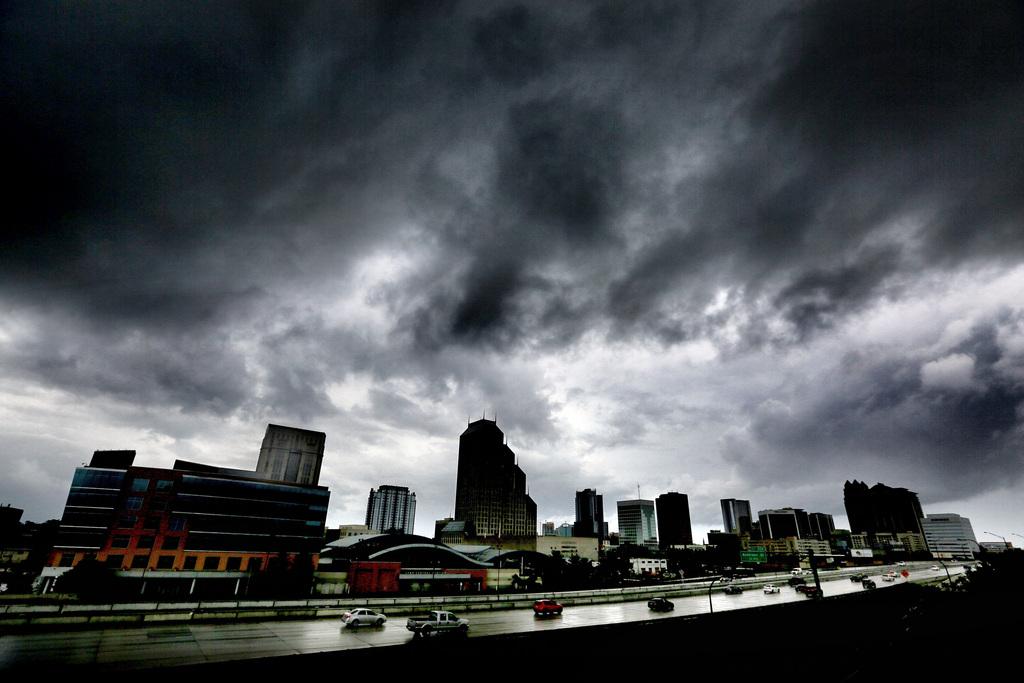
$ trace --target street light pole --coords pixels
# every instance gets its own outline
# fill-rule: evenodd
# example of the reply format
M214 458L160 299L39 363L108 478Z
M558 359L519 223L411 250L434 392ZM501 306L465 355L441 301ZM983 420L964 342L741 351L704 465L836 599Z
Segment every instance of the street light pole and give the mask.
M715 577L709 586L708 593L709 602L710 614L714 614L713 613L712 590L714 585L720 577Z

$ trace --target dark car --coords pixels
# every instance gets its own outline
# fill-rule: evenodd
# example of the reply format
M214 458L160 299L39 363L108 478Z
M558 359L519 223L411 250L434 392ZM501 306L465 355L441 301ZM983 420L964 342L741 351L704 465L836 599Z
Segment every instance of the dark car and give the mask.
M804 578L797 576L791 576L788 581L788 585L792 587L795 586L801 586L806 584L806 580Z
M563 609L562 605L556 601L551 599L536 600L533 606L533 610L536 616L553 615L560 615Z
M864 578L861 583L863 588L868 589L874 589L877 587L875 581L869 578Z
M648 601L648 606L651 610L661 612L672 611L674 608L674 604L665 598L661 597L657 597Z
M852 574L849 578L851 582L855 582L862 581L866 578L866 574L861 574Z
M729 585L724 589L724 593L728 595L735 595L743 593L743 589L737 585Z
M806 590L802 591L807 598L819 598L823 597L823 593L822 589L814 586L805 586Z

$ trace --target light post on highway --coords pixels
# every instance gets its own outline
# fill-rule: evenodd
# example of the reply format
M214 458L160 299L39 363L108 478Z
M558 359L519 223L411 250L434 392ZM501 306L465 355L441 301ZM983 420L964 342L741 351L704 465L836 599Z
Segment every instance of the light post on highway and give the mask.
M1004 549L1009 547L1011 545L1006 538L1000 535L990 532L985 531L984 533L1000 539L1004 544Z
M713 614L712 590L714 585L721 577L715 577L709 586L708 593L710 613Z

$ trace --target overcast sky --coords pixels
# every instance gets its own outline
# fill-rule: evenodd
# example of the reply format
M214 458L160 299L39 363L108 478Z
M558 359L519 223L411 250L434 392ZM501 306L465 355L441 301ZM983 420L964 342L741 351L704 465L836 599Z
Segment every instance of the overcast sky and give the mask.
M322 480L332 491L328 524L362 523L371 485L406 484L417 493L419 534L453 509L458 438L470 417L497 416L538 504L538 520L571 521L576 489L597 488L615 529L615 500L687 492L696 536L721 525L720 497L747 498L755 509L790 506L835 514L844 527L843 482L854 478L917 490L926 513L955 512L971 517L979 541L1024 532L1024 16L1021 3L642 2L576 3L5 3L0 11L0 132L9 178L3 186L6 237L0 255L0 495L34 521L60 516L73 470L98 449L136 449L138 464L167 467L177 458L252 469L268 421L327 432Z

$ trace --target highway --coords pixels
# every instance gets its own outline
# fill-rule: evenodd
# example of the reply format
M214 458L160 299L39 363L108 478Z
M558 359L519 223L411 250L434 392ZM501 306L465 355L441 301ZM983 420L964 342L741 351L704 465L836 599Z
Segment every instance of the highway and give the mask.
M343 628L337 619L317 619L216 624L202 624L0 635L0 669L85 665L113 670L149 668L398 645L411 641L414 635L405 629L405 617L397 617L382 627ZM643 601L566 607L562 615L536 618L530 609L465 613L471 624L469 638L512 633L662 619L707 613L710 608L707 593L703 595L670 598L675 605L674 612L653 613ZM754 585L745 584L745 593L733 596L715 592L712 598L715 612L807 600L781 580L780 594L764 595L760 582ZM860 583L849 581L850 571L821 573L823 593L827 597L864 591ZM945 571L931 571L929 562L910 566L910 581L945 578ZM869 571L880 591L907 581L883 582L880 576L893 567L880 567ZM960 565L948 567L951 575L962 573Z

